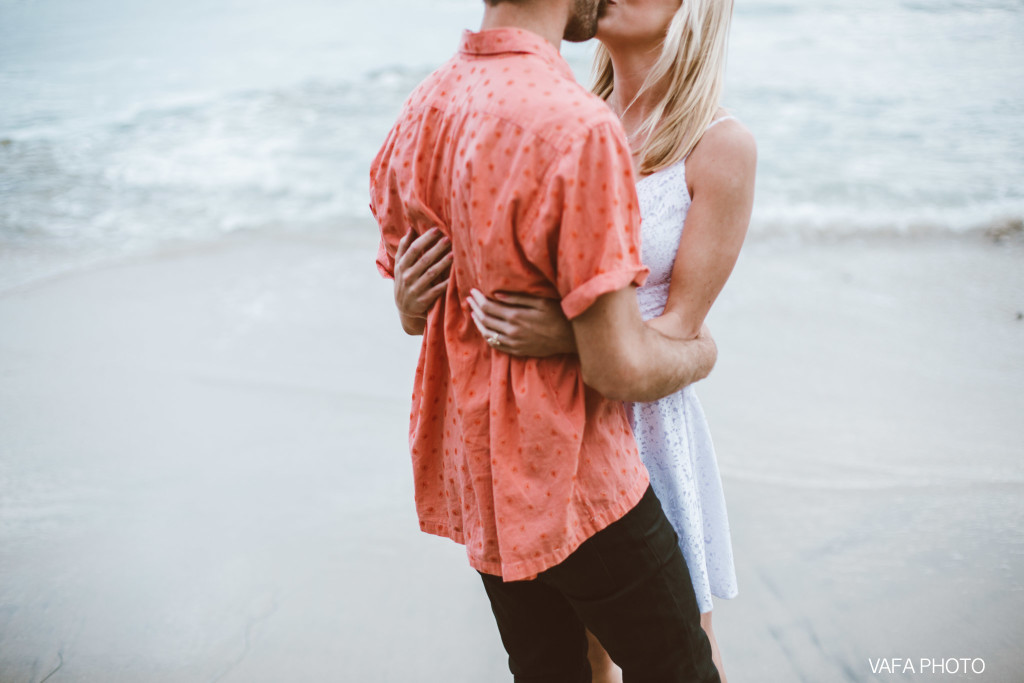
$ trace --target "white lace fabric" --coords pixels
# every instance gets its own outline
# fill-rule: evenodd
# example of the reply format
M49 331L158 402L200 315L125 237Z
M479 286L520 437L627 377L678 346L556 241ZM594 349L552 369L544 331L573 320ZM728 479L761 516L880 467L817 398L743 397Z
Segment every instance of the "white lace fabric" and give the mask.
M701 614L712 610L712 597L733 598L738 592L729 526L721 480L710 432L704 413L693 387L688 387L656 402L631 404L628 411L642 459L649 472L652 486L679 538L679 544L688 565ZM642 218L642 260L651 270L647 281L636 293L645 320L661 314L667 301L670 278L690 202L683 161L640 179L637 186Z

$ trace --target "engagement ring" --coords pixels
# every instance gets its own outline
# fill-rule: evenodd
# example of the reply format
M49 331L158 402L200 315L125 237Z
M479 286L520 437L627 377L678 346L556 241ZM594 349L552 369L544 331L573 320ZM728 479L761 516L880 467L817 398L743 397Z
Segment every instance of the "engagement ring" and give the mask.
M501 343L499 335L497 333L486 339L487 343L493 347L498 347Z

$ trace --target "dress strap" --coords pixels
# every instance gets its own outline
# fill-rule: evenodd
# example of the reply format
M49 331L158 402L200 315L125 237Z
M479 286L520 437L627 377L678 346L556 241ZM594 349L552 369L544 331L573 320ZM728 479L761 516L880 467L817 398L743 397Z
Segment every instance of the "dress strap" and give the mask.
M733 115L727 115L712 121L705 130L705 133L713 127L718 124L722 122L730 119L737 120L737 117ZM692 149L689 155L688 153L683 159L684 163L689 157L692 153Z
M705 132L721 122L728 120L734 120L737 118L733 115L727 115L714 120L708 125L708 126Z

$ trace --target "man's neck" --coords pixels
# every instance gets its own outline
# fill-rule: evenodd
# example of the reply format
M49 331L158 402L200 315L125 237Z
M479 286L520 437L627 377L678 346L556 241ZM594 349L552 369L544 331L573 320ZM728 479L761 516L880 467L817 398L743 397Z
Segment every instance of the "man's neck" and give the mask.
M560 50L560 46L570 15L570 0L523 0L519 2L502 2L496 5L485 4L485 10L481 30L504 28L517 28L529 31L542 37L554 46L556 50Z

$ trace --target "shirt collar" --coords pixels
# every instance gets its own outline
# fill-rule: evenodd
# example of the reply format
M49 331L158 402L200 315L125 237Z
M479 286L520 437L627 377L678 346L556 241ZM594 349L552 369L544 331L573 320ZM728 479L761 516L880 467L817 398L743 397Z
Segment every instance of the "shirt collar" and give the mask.
M460 52L475 55L493 55L511 53L520 53L535 54L564 75L575 80L572 70L556 48L537 34L518 28L501 28L474 32L467 30L463 33L460 45Z

